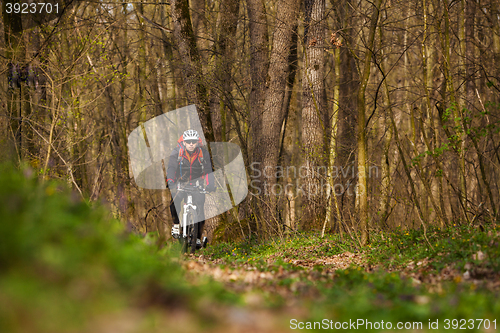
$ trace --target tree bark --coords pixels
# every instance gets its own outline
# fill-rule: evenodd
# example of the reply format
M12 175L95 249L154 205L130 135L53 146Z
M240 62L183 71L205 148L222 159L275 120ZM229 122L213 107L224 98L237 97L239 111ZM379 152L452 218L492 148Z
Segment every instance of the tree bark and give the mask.
M323 194L323 182L319 173L320 167L325 165L325 149L324 142L326 127L325 121L324 78L324 56L325 24L324 20L325 0L305 0L305 16L302 89L302 113L301 144L303 151L303 166L307 171L306 177L301 179L302 187L304 191L303 203L305 220L311 222L316 219L322 218L326 200Z
M264 107L266 87L266 77L269 67L269 53L268 51L269 41L266 12L263 0L246 0L249 23L250 51L250 66L251 88L249 96L249 127L252 149L251 154L253 162L259 163L262 161L261 152L262 145L260 140L262 127L262 115Z
M196 39L194 35L191 21L188 0L171 0L171 11L174 29L173 30L179 53L183 61L181 68L186 94L188 98L188 102L196 105L206 140L210 142L215 140L210 111L207 87L203 75L200 55L196 43Z
M22 40L22 32L23 30L21 16L23 14L15 13L7 14L5 0L2 4L2 8L4 31L4 35L6 47L6 58L10 61L8 70L12 80L9 84L9 89L7 93L7 109L8 115L11 119L10 123L14 141L14 146L20 161L22 157L22 106L20 101L22 97L21 89L21 70L25 55Z
M236 34L239 9L239 1L227 0L222 0L220 4L220 13L218 21L217 35L217 39L214 45L214 52L215 58L213 70L213 81L211 82L210 105L212 119L214 130L214 134L217 141L226 141L227 123L227 111L233 102L232 99L231 88L232 84L231 65L233 58L234 48L232 46Z
M267 147L262 152L262 164L260 170L262 174L262 184L267 191L265 195L266 200L265 215L267 218L276 216L276 206L277 200L275 187L276 181L276 167L278 163L279 155L279 146L281 130L284 118L283 105L288 76L289 65L288 61L291 48L292 34L296 19L297 2L294 0L280 0L277 6L278 10L273 37L273 45L268 73L269 81L269 86L266 92L266 96L262 116L263 126L261 136L262 147Z
M366 123L366 99L365 94L370 75L372 54L374 49L375 34L382 0L376 0L375 2L370 24L368 40L365 46L364 66L357 98L358 114L358 137L357 141L358 145L358 182L356 194L357 198L360 223L361 237L361 245L366 245L369 241L368 226L369 228L368 187L367 158Z
M333 58L335 73L334 83L333 104L329 149L327 180L327 190L326 197L327 201L326 206L326 213L322 231L322 237L324 236L326 227L328 225L332 225L331 221L332 217L332 202L335 209L338 231L342 234L342 218L335 188L334 168L336 163L337 139L339 117L340 89L340 70L341 66L340 47L337 47L333 53Z
M378 213L380 217L379 227L386 225L388 217L391 198L390 194L391 192L391 175L396 165L397 155L398 154L390 155L393 138L393 129L387 112L385 112L383 120L383 125L385 129L384 144L382 151L381 162L381 172L382 176L381 183L381 194ZM382 47L384 39L383 30L379 28L380 39L381 59L380 67L383 81L383 94L385 102L385 110L392 108L392 104L388 81L389 79L386 75L385 68L387 68L388 56L385 55L384 48Z

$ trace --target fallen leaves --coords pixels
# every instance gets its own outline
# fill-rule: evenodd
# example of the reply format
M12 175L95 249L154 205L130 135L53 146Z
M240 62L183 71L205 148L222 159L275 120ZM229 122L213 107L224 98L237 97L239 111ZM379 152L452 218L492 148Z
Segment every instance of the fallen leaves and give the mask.
M187 269L194 278L201 276L208 276L224 284L226 288L242 294L246 305L251 308L260 308L269 301L268 297L280 297L287 307L298 309L304 300L314 301L321 299L318 287L323 286L328 288L336 283L336 279L341 271L345 271L353 267L367 273L364 278L368 279L371 272L380 271L383 266L372 267L368 262L366 252L351 252L347 251L331 255L320 255L327 254L333 248L331 243L326 241L308 246L286 248L268 255L259 257L254 261L227 261L223 259L212 260L208 257L204 256L197 257L191 256L185 265ZM484 266L488 259L485 253L478 251L470 257L468 262L461 268L455 263L443 267L439 265L440 252L435 258L420 258L409 262L403 267L390 267L388 271L394 273L398 273L401 278L408 279L412 286L430 293L442 295L447 290L446 283L452 283L465 286L473 290L480 286L497 291L500 287L500 276ZM408 300L419 305L429 304L432 296L422 295L408 294ZM380 305L388 300L382 299Z
M475 260L482 261L486 259L486 254L481 251L476 252L478 253L472 255L472 259Z
M244 299L248 306L253 306L262 302L262 297L252 291L266 292L272 295L282 297L286 304L292 306L297 299L321 297L313 286L319 282L324 283L334 281L335 271L346 269L353 266L362 267L367 266L363 253L346 252L335 255L308 259L295 259L287 258L283 253L271 255L263 260L267 265L259 269L250 263L240 264L234 263L230 266L220 267L225 263L218 260L210 260L204 256L197 257L191 256L184 266L193 279L204 276L208 276L221 283L233 291L246 293Z
M325 258L306 260L301 260L297 259L290 262L294 265L307 268L317 266L325 266L332 270L345 269L351 266L364 266L366 261L363 259L362 254L354 254L349 252L345 252L340 254Z

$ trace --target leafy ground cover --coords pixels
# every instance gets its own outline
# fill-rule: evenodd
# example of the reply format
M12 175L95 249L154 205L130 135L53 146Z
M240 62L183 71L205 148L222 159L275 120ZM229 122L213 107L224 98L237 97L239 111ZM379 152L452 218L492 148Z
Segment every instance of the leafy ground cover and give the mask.
M410 331L450 331L454 323L479 331L485 331L486 323L473 320L488 319L490 332L498 323L500 308L497 301L500 283L498 259L499 227L493 224L476 227L453 225L444 230L434 229L428 231L426 237L419 231L398 230L373 235L369 246L361 248L347 236L330 235L322 239L318 234L298 234L275 241L261 242L252 239L238 244L225 243L212 246L193 256L180 256L174 243L160 244L154 235L140 236L127 232L123 223L112 218L104 207L86 202L59 183L38 181L27 168L21 173L12 166L2 165L0 173L0 332L289 332L294 328L335 329L340 322L340 329L353 330L353 321L361 331L388 331L387 323L422 323L422 328L413 326ZM438 324L437 329L429 329L429 323ZM384 329L380 329L380 321L385 321Z
M235 290L250 292L257 284L277 306L300 304L308 310L302 313L303 323L322 323L323 330L329 326L321 320L328 318L338 322L347 322L360 319L378 324L383 320L392 324L409 322L422 325L421 330L429 330L431 323L441 331L463 328L482 331L493 328L500 313L499 297L500 278L498 261L500 233L499 226L494 224L475 226L455 225L445 229L433 228L424 235L420 230L397 230L372 235L371 244L361 249L354 240L336 235L321 238L316 234L305 234L286 239L259 244L252 240L238 244L220 244L204 250L203 256L199 258L204 264L197 267L193 264L193 270L201 270ZM488 319L486 327L479 319Z

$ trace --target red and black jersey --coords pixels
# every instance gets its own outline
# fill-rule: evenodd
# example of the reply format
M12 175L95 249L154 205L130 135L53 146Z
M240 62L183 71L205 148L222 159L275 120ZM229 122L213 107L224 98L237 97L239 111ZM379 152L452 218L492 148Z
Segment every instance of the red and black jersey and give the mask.
M183 143L181 138L177 147L173 151L169 159L167 171L167 181L186 183L198 179L202 178L206 187L214 189L214 180L212 172L212 168L208 151L201 145L201 140L195 150L191 153L188 152Z

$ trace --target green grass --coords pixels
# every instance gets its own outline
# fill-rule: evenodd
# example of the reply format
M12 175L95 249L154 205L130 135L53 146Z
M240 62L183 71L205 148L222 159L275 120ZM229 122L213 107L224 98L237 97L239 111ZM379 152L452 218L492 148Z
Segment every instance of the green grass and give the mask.
M223 263L229 265L254 264L260 266L267 266L267 259L277 257L281 258L284 264L294 259L302 259L312 260L326 256L330 256L342 253L346 251L356 251L356 245L351 240L340 240L338 235L328 235L320 240L319 234L309 233L304 233L296 236L287 238L280 240L273 240L265 242L260 242L254 238L239 243L229 242L216 244L199 252L214 260L218 260Z
M500 265L500 226L495 224L489 224L480 227L454 224L448 228L442 229L435 227L429 229L425 238L422 230L402 230L398 228L392 232L378 234L373 237L367 253L370 263L375 265L380 264L387 268L400 268L412 261L418 261L426 258L432 261L432 267L437 273L449 264L461 270L468 263L485 268L493 272L499 272ZM487 256L487 260L480 260L476 254L480 251Z
M481 278L498 279L499 238L500 230L495 224L478 227L453 225L448 229L430 228L426 234L429 244L420 230L400 230L371 234L371 243L363 248L358 248L355 242L349 239L341 241L337 234L322 238L317 234L305 234L280 240L259 243L255 240L237 244L219 244L205 250L204 254L232 268L254 267L263 271L282 271L281 277L267 284L269 289L288 288L291 297L297 297L302 305L310 310L303 321L320 322L325 318L340 322L361 319L373 322L388 321L393 323L410 321L422 322L423 328L428 329L429 321L439 321L439 331L446 331L444 320L496 319L500 316L499 290L492 290L478 276L479 285L461 278L467 264L472 271L480 269L488 273ZM317 265L305 269L291 264L295 259L313 261L319 258L327 258L346 251L361 253L366 260L364 266L352 266L348 269L331 272L328 266ZM454 269L458 277L454 279L437 279L445 267ZM416 283L408 274L420 273L422 278L434 276L433 282ZM472 258L480 250L487 256L481 260ZM413 262L415 269L409 269L408 265ZM363 331L380 331L375 329L363 329ZM478 331L476 322L474 331ZM302 288L297 292L297 285ZM369 271L368 267L376 268Z
M320 286L322 301L309 301L313 309L309 320L313 321L331 317L334 312L336 320L341 321L363 319L373 322L382 320L393 322L414 321L426 324L429 320L433 321L438 320L442 323L439 331L443 331L443 320L448 319L463 319L488 318L493 321L500 313L500 307L497 301L498 294L493 295L485 290L472 290L469 285L444 284L441 293L430 293L423 287L414 287L409 280L396 273L387 274L382 272L368 273L355 269L350 269L338 273L333 283L326 286Z
M356 252L361 251L365 254L368 264L393 269L401 269L409 263L425 259L430 260L433 270L438 273L449 264L461 270L468 263L481 266L495 272L500 272L500 225L492 224L473 226L455 224L445 229L430 227L425 235L421 230L404 230L400 228L387 232L371 233L371 243L363 248L359 248L356 243L345 235L342 241L338 235L326 235L323 239L316 233L306 233L278 240L273 240L262 242L252 239L239 243L219 243L200 252L213 259L228 265L239 265L247 263L262 265L267 265L269 259L281 258L284 264L294 259L307 260L329 257L345 252ZM488 260L479 260L476 254L480 251L487 256Z
M425 236L421 230L404 230L400 228L387 232L372 233L370 243L363 248L359 248L356 242L344 235L344 239L340 239L339 235L327 235L322 238L316 233L304 233L282 239L260 242L256 239L252 239L238 243L220 243L209 247L201 252L210 258L228 265L241 265L247 263L266 266L270 259L282 258L283 264L295 259L304 260L314 260L320 258L330 257L345 252L363 252L367 259L368 264L390 269L401 269L411 262L417 262L424 259L430 260L434 273L439 273L444 267L451 265L458 269L463 269L467 263L480 266L494 272L500 272L500 225L492 224L473 226L454 224L448 228L442 229L435 227L429 227ZM481 260L477 255L480 250L488 260Z

